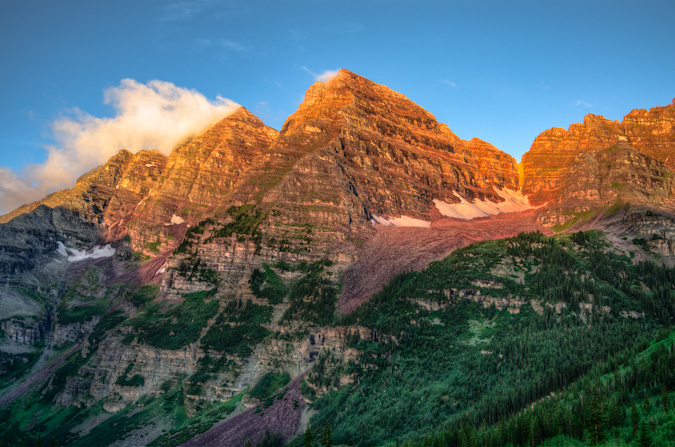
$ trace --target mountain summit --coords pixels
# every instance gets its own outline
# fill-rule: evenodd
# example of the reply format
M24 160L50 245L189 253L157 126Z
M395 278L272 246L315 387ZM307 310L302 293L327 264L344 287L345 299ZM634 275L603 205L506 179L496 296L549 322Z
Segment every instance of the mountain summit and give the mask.
M179 144L168 157L154 151L121 151L105 164L80 177L73 189L60 191L0 218L0 401L7 409L8 430L25 433L27 425L65 445L107 445L117 441L135 445L239 445L262 442L267 430L287 442L305 428L308 402L316 402L322 424L335 423L344 442L373 444L372 436L334 413L353 404L394 443L383 419L400 420L406 437L421 435L420 411L469 427L465 414L475 410L483 423L494 401L515 415L590 369L589 352L607 358L612 349L598 342L606 332L634 336L642 325L653 330L669 318L668 292L649 281L670 276L666 267L633 267L632 261L658 259L664 265L675 262L674 105L630 113L621 124L589 114L583 124L541 133L519 167L513 158L481 139L462 140L431 114L401 94L343 69L332 79L311 85L296 112L276 131L242 107L196 137ZM523 351L552 363L536 386ZM576 364L557 351L548 356L539 351L548 339L565 340ZM604 231L606 241L593 232L547 238L553 233L581 228ZM480 370L485 380L477 385L468 370ZM517 396L504 404L505 389ZM622 282L631 275L642 278L631 284ZM35 444L28 433L19 439ZM527 391L513 387L526 381ZM478 241L504 239L467 247Z

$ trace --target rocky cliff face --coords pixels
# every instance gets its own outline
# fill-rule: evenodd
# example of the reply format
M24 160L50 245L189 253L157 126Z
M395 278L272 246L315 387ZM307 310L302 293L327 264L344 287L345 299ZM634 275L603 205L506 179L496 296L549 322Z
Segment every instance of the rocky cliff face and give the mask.
M400 271L418 270L458 248L480 240L513 236L522 231L548 231L539 223L564 224L570 211L582 213L630 200L634 203L667 203L674 194L670 154L673 106L632 113L620 124L590 114L583 124L543 132L523 160L521 175L514 159L478 138L466 142L407 97L343 69L334 79L310 87L302 104L277 133L242 107L196 138L179 145L168 158L156 151L121 152L106 164L81 177L75 187L6 215L0 229L0 279L31 291L48 282L52 299L33 297L11 308L19 293L9 286L0 290L0 327L13 350L20 344L51 343L60 350L36 379L38 397L56 405L103 412L86 416L97 421L116 415L149 413L154 398L166 408L179 408L180 417L161 426L160 418L144 421L155 439L204 409L220 409L223 401L241 399L240 408L260 405L241 394L271 372L299 378L325 350L335 352L337 365L354 357L347 340L353 332L363 338L376 337L364 327L332 328L335 311L352 312ZM655 252L672 253L669 230L650 240ZM518 191L520 183L536 204L553 203L547 209L532 209ZM97 243L104 259L82 254ZM632 231L653 233L644 219ZM30 388L27 384L0 398L6 400ZM337 382L357 380L337 372ZM302 411L304 403L292 406L295 413ZM28 324L26 317L48 323ZM54 319L43 318L53 308Z
M61 207L51 208L44 205L40 205L28 214L22 214L8 223L0 226L0 277L5 281L22 276L38 269L57 256L60 243L78 249L90 248L99 236L97 225L87 221L87 218Z
M148 251L145 244L166 240L167 236L172 240L183 235L168 227L188 222L192 224L211 214L214 208L221 204L230 193L239 177L249 169L254 160L267 150L278 132L266 126L256 117L242 107L199 136L175 149L166 162L166 168L150 187L146 200L139 201L128 221L121 226L127 228L137 249L153 257L153 250ZM179 241L174 244L162 242L161 248L175 247Z
M27 213L42 205L52 208L59 206L65 209L77 212L83 219L91 222L100 223L110 200L115 192L115 187L134 157L129 151L122 150L102 166L98 167L83 175L78 179L74 188L57 192L50 195L38 202L23 206L7 214L0 217L0 223L5 223L17 216Z
M524 178L523 193L528 195L533 204L555 203L563 198L558 193L565 187L570 167L577 161L581 163L576 157L582 152L595 152L604 150L619 143L625 143L641 154L661 162L671 169L675 169L675 158L672 149L675 145L675 99L673 104L663 107L658 107L648 110L635 110L628 114L621 122L607 120L603 117L590 114L585 117L583 124L572 124L568 130L556 128L545 131L536 138L530 150L523 157L522 165Z
M460 140L448 127L437 122L432 115L400 94L342 69L337 76L325 84L315 84L308 92L304 103L285 125L281 134L290 142L300 140L329 147L323 158L331 157L342 179L342 190L348 189L350 197L363 205L363 210L356 209L353 218L370 219L372 214L395 216L405 215L428 220L434 207L433 198L455 203L459 201L453 191L467 198L502 200L494 193L494 188L506 186L516 187L518 178L514 159L488 144L475 139L470 143Z
M575 158L569 169L565 178L564 185L556 197L557 202L579 201L589 205L613 203L617 200L631 200L648 203L655 201L663 202L673 196L673 171L663 162L654 159L637 151L625 143L620 143L604 150L596 152L587 151L579 153Z

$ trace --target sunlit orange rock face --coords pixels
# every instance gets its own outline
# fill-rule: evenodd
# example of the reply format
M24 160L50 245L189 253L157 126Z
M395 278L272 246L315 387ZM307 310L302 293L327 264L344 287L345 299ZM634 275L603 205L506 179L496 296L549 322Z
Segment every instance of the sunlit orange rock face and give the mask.
M481 238L480 234L455 240L451 232L418 228L428 236L420 239L417 232L396 232L397 228L374 226L371 221L374 215L392 217L406 216L430 222L441 220L433 199L454 203L460 200L455 193L467 199L502 200L496 191L503 188L518 189L518 174L515 160L488 143L479 140L463 141L426 111L402 95L342 69L334 79L311 86L297 111L289 117L269 149L253 160L249 169L239 177L231 192L213 212L215 223L206 224L198 243L191 245L195 255L221 273L225 283L234 290L246 290L253 267L278 261L314 260L327 257L334 261L336 271L341 271L357 259L370 259L377 264L379 258L363 248L365 241L391 233L391 237L382 237L380 246L401 244L400 238L411 235L403 262L391 264L378 263L381 269L379 278L372 278L373 287L367 290L356 287L350 302L364 298L372 291L401 270L421 268L423 262L441 258L457 247ZM224 240L215 236L222 223L228 221L226 210L232 205L254 205L263 217L261 239L257 245L234 238ZM177 287L181 280L172 273L171 264L178 261L169 259L165 283ZM506 233L498 231L482 231L483 238ZM415 252L435 243L434 248L416 257ZM510 227L507 235L515 234ZM533 228L530 218L527 228Z
M146 197L138 202L133 210L125 216L116 216L124 222L118 226L128 232L138 250L144 251L147 243L160 241L162 249L177 245L185 227L180 231L174 228L184 222L192 224L211 214L214 208L223 203L242 174L252 166L254 160L267 150L279 132L267 126L242 106L236 111L190 141L177 147L168 158L165 168L150 187Z
M505 187L517 189L518 177L515 160L487 143L475 139L470 142L462 141L446 126L437 122L431 114L402 95L342 69L336 77L325 83L317 83L310 88L298 110L285 123L278 138L236 194L242 202L263 198L263 202L291 201L300 206L312 204L338 208L342 218L349 217L352 222L368 222L373 214L397 216L402 214L427 220L433 209L433 198L457 203L454 191L468 198L488 198L501 201L493 189Z
M79 178L74 188L53 193L42 200L19 208L5 215L0 217L0 223L4 223L19 215L30 211L41 205L45 205L51 208L58 206L77 213L82 219L102 225L109 211L121 208L130 204L135 205L154 183L166 163L166 156L154 151L142 151L134 155L123 149L103 165L93 169Z
M598 152L621 143L629 146L639 153L664 163L670 170L675 167L675 99L673 104L662 107L656 107L649 110L633 110L621 122L608 120L603 117L590 114L585 117L583 124L572 124L569 129L553 128L545 131L536 138L530 150L523 157L522 163L524 176L523 193L528 195L533 204L555 203L561 199L559 192L564 188L568 178L568 171L582 151Z
M189 142L176 148L169 157L165 172L159 179L151 193L151 197L155 204L149 204L142 209L142 213L165 214L167 209L174 213L183 212L186 218L192 212L182 209L189 203L197 206L208 207L219 204L232 190L239 177L251 167L253 160L267 150L278 134L276 130L266 126L262 121L242 107L231 115L225 118L201 135Z

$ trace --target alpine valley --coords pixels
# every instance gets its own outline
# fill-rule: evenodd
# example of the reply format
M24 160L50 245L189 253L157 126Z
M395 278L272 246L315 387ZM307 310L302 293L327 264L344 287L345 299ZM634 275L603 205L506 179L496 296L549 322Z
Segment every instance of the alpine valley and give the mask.
M81 176L72 189L59 191L0 218L0 441L6 446L313 446L484 446L675 445L675 104L631 112L620 122L589 114L581 124L547 130L537 137L521 163L477 137L467 142L403 95L343 69L332 80L311 85L297 111L276 131L242 107L166 155L154 151L120 152L103 165Z

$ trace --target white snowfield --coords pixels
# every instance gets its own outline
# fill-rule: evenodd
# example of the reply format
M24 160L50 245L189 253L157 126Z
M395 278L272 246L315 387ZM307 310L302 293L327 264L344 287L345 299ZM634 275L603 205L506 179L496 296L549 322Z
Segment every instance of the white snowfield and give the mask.
M169 223L164 224L165 226L178 225L179 225L185 222L183 218L174 214L173 214L171 219Z
M471 220L471 219L504 213L523 211L536 208L530 204L528 198L519 191L506 189L500 190L495 189L495 192L506 201L498 203L486 200L476 200L472 203L468 201L455 192L454 195L460 199L462 203L454 204L449 204L443 201L435 199L434 203L436 207L443 216L465 220Z
M397 218L395 217L387 218L379 216L373 214L371 222L374 225L378 224L387 226L408 227L417 227L430 228L431 222L426 221L402 215L402 216Z
M495 189L495 191L504 201L499 203L486 200L475 200L475 202L470 202L455 192L454 195L459 198L461 202L450 204L435 198L434 202L435 206L443 216L464 220L471 220L471 219L506 213L523 211L538 208L534 206L530 205L528 198L519 191L506 189L500 190ZM374 225L378 225L404 227L419 227L428 228L431 226L431 222L403 215L400 217L388 217L378 216L373 214L370 222Z
M67 248L62 242L57 242L57 253L67 258L68 262L76 262L88 259L96 259L110 257L115 254L115 249L109 244L102 247L98 245L88 250L79 250L71 248Z

